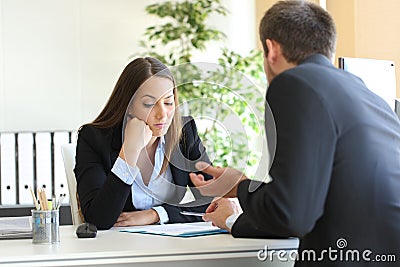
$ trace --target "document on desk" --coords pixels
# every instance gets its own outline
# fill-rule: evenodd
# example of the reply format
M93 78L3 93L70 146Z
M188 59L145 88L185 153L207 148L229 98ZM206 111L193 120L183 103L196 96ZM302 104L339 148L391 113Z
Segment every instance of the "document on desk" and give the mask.
M4 217L0 218L0 240L3 239L11 239L28 238L32 238L31 216L22 216L20 217Z
M209 235L217 234L228 233L228 231L214 226L213 227L211 222L199 222L195 223L180 223L159 225L137 226L126 228L119 231L121 232L136 233L145 234L149 234L165 236L182 237L191 237Z

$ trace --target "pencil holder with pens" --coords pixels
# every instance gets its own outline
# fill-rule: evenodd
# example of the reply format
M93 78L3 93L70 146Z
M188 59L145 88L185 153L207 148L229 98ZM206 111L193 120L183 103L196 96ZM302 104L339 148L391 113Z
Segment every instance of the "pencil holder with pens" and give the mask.
M32 228L33 234L32 243L37 244L55 244L60 242L59 227L59 210L58 209L54 210L32 210Z

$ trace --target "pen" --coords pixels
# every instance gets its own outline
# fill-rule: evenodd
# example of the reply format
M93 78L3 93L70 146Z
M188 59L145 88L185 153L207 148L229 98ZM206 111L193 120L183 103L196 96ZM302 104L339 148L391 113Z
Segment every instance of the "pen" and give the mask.
M179 212L183 215L193 216L197 216L201 217L205 215L205 213L196 212L184 211Z
M55 196L53 195L51 202L52 202L52 206L51 210L55 210L57 205Z
M67 194L60 194L60 197L57 204L56 209L58 210L60 207L66 195Z

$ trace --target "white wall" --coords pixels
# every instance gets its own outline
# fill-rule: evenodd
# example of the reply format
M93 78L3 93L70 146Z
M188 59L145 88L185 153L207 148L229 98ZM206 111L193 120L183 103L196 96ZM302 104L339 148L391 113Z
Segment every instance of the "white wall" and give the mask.
M105 103L110 94L117 79L132 54L138 52L138 43L147 25L154 24L154 18L147 15L143 9L149 4L159 2L155 0L0 0L0 131L45 130L76 129L82 124L93 120ZM227 34L228 38L226 42L229 47L244 54L249 50L256 47L255 40L256 29L254 16L255 6L254 1L224 0L224 4L231 12L228 18L214 17L209 22ZM202 54L196 55L196 60L207 61L215 58L217 52L211 45L209 50Z
M4 60L3 55L4 55L4 51L3 46L4 48L3 41L3 21L2 17L3 11L2 2L0 2L0 31L1 29L0 36L0 130L5 128L5 100L4 79L4 67L3 69L4 64Z
M232 50L243 55L247 55L251 49L255 49L257 47L258 37L256 36L258 33L258 29L256 23L256 11L255 0L222 0L221 3L227 8L229 12L227 16L217 16L217 15L210 17L208 24L222 31L227 36L226 40L219 42L213 42L208 46L207 51L194 54L193 61L218 63L217 59L220 53L222 47L227 47Z

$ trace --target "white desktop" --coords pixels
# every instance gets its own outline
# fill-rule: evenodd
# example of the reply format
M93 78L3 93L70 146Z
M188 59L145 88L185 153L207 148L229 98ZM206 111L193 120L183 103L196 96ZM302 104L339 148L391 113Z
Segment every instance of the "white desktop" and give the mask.
M75 233L76 226L60 226L60 244L46 245L32 244L32 239L1 240L0 265L15 266L138 266L188 266L192 267L217 266L231 267L238 266L280 266L293 266L294 262L289 256L286 260L275 258L268 258L263 261L256 255L267 247L269 250L293 252L298 248L298 239L250 239L234 238L229 234L222 234L185 238L121 232L117 228L106 231L99 231L96 238L78 239Z

